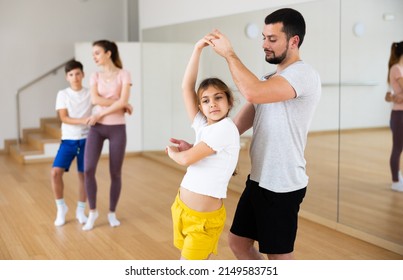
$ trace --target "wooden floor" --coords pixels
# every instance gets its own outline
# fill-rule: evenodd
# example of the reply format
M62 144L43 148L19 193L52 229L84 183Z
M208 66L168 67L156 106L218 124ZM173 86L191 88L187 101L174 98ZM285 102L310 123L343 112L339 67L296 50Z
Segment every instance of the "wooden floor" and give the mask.
M343 132L339 135L330 133L326 134L314 134L309 137L306 153L308 173L310 177L309 190L303 204L303 209L311 213L317 213L326 218L360 231L369 233L375 237L387 240L400 246L399 252L402 252L403 238L403 193L391 191L391 178L389 162L392 141L390 129L373 129Z
M98 208L100 215L92 231L85 232L74 218L77 194L76 173L73 168L71 172L65 174L65 199L70 209L67 215L67 223L62 227L57 228L53 224L56 212L55 204L50 185L50 163L41 163L29 165L21 165L3 155L0 160L0 260L28 260L32 259L45 260L99 260L174 260L179 258L179 252L172 244L172 235L170 207L184 173L183 169L169 166L155 160L150 156L133 156L125 158L123 174L123 188L117 211L117 215L121 222L121 227L111 228L107 221L109 184L107 159L101 159L97 172L98 184ZM300 219L299 231L296 243L295 254L297 259L314 260L351 260L355 259L366 260L402 260L403 256L322 226L304 219ZM231 189L225 202L227 210L227 222L219 244L218 254L211 259L231 260L235 258L227 245L227 235L239 194L236 190L240 182L244 181L246 175L243 167L239 169L239 175L231 181ZM248 158L243 155L240 161L240 166L248 165Z

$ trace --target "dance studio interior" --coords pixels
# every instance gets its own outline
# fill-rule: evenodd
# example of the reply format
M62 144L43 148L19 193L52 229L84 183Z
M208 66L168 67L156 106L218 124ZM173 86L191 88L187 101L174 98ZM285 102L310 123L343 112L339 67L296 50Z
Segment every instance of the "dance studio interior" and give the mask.
M309 185L299 213L299 222L294 254L298 260L403 260L403 192L393 191L389 161L392 147L392 133L389 125L392 103L385 101L385 93L390 90L387 82L389 57L392 43L403 40L403 0L281 0L277 1L257 0L188 1L178 0L29 0L12 1L0 0L0 25L2 41L1 66L0 146L0 260L177 260L181 256L173 244L171 206L186 170L168 157L165 151L171 137L194 142L194 133L187 117L181 94L181 80L195 43L206 34L217 28L230 39L239 58L250 71L259 78L276 69L265 61L262 46L262 31L265 16L280 8L288 7L298 10L306 19L306 35L300 50L301 59L314 67L321 77L322 94L308 133L305 155ZM67 86L64 69L65 62L75 59L84 64L83 86L89 87L91 73L97 70L92 54L92 42L102 39L112 40L118 45L124 68L131 72L130 102L134 112L126 117L127 141L122 173L122 189L116 213L121 223L119 227L110 227L107 220L109 200L109 143L105 142L97 169L99 217L92 231L84 231L73 215L78 193L75 162L64 175L64 199L71 209L66 215L66 223L60 227L53 225L56 209L51 187L50 172L60 141L60 120L55 109L56 93ZM249 149L254 128L241 135L241 147L236 175L231 178L225 203L227 211L226 223L218 247L218 254L210 256L212 260L236 260L228 244L228 234L236 206L251 167ZM235 105L230 117L235 115L246 101L233 81L225 60L210 49L205 49L200 62L200 75L218 77L228 82L235 96Z

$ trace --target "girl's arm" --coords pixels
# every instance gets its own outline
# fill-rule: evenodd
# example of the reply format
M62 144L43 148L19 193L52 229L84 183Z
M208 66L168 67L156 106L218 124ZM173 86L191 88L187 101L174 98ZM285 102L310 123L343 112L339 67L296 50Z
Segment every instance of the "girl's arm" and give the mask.
M397 80L400 87L403 88L403 76L401 77Z
M117 100L113 100L115 101L109 106L105 109L101 111L100 116L101 117L103 117L109 114L119 110L125 109L128 105L130 103L128 103L130 95L130 90L131 84L123 84L122 86L122 90L120 96L121 97Z
M103 117L116 111L121 110L130 109L129 103L128 102L130 94L130 90L131 84L127 83L122 85L122 91L121 89L120 99L116 100L111 99L112 102L110 106L103 110L99 113L90 117L89 124L93 125L97 122ZM131 110L128 112L131 113Z
M198 72L200 58L202 51L204 47L208 46L207 41L206 43L204 39L200 39L195 45L190 59L186 68L184 76L182 82L182 92L186 110L189 118L192 122L199 110L195 88Z
M172 159L179 164L183 166L188 166L206 157L215 153L216 152L205 143L204 142L200 142L188 150L183 151L179 151L179 148L176 146L168 146L166 151L171 159Z
M88 123L89 117L81 118L73 118L69 117L67 109L59 109L58 112L59 117L62 122L68 124L76 125L80 124L85 125Z
M391 101L393 101L395 103L403 103L403 93L398 93L400 94L392 94L391 97ZM397 79L397 81L400 87L403 88L403 77L401 77ZM385 98L386 100L386 97Z
M105 98L99 95L98 90L97 91L98 86L97 83L96 83L91 86L90 91L91 97L91 101L93 105L106 106L104 107L112 105L116 100Z

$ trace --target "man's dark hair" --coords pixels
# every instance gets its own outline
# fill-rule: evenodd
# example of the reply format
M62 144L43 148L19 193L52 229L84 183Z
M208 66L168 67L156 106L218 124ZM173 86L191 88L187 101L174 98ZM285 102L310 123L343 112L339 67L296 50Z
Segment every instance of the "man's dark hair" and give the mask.
M293 9L289 8L285 8L274 11L265 18L265 23L266 25L270 24L281 23L283 24L283 31L286 35L288 40L295 35L299 36L300 40L298 46L300 47L304 39L305 34L306 30L306 26L305 21L301 13Z
M71 70L79 68L77 69L80 69L83 73L83 66L81 62L74 60L70 60L72 61L67 62L65 66L65 72L66 74L71 71Z

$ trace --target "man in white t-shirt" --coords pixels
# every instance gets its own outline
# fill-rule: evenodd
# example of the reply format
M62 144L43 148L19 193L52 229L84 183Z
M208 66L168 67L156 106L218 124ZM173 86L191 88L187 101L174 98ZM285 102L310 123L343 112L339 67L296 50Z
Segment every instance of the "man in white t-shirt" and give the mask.
M76 211L76 218L82 224L87 221L87 217L85 213L86 202L87 198L84 185L84 152L87 134L89 129L88 122L92 112L92 107L90 93L88 89L82 86L82 81L84 77L83 66L80 62L73 60L65 64L66 79L71 86L58 92L56 102L56 107L59 117L62 122L61 129L61 143L53 164L51 172L51 183L57 207L57 215L54 222L55 226L61 226L65 224L68 208L64 200L64 187L63 176L64 172L68 172L72 161L76 159L79 183L78 200Z
M321 95L321 83L319 75L312 67L301 60L299 50L305 36L305 21L302 15L294 9L285 8L273 12L265 18L265 24L263 30L263 46L266 62L277 65L276 72L259 79L242 64L225 35L216 30L205 37L210 43L216 53L225 58L236 86L248 102L233 120L241 134L253 127L253 134L250 152L251 160L251 171L246 183L246 187L239 201L229 235L229 244L237 259L264 259L262 254L266 254L268 259L293 259L294 244L297 231L299 207L303 200L308 183L304 153L309 127ZM257 250L253 245L256 241L259 246Z

